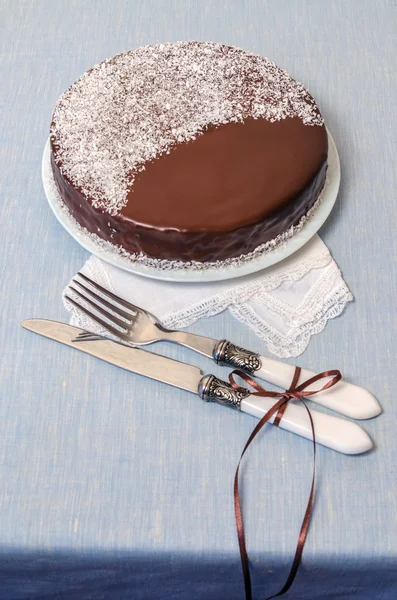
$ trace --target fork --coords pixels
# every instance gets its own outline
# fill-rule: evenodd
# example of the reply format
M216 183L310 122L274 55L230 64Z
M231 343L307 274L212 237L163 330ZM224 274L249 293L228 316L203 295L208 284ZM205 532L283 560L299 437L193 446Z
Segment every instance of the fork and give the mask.
M114 336L123 341L136 346L148 345L160 341L170 341L187 347L214 360L218 364L242 370L252 376L258 377L286 390L290 385L295 371L295 366L262 356L235 345L227 340L218 340L191 333L166 329L156 317L147 311L127 301L95 282L80 271L73 280L73 285L69 284L69 289L81 300L93 308L96 313L69 295L64 295L69 302ZM314 402L346 416L356 419L372 418L381 412L380 405L371 393L363 388L341 380L331 388L318 393L310 398ZM303 368L301 372L302 381L309 379L316 374ZM105 317L106 321L102 318L97 313ZM312 390L310 385L308 391Z

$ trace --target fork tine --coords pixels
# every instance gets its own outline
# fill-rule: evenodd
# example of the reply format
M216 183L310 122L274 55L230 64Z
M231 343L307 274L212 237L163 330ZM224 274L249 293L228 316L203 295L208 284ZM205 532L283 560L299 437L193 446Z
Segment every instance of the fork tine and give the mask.
M135 305L121 298L105 288L82 273L78 271L77 275L95 288L114 300L125 307L129 309L138 313L142 313L142 309Z
M127 320L130 321L134 320L134 315L123 310L120 307L116 306L100 296L81 283L77 279L73 279L73 283L77 285L84 290L98 301L109 308L113 311Z
M88 316L94 321L99 324L105 329L114 335L114 336L122 339L128 341L128 336L123 333L104 321L85 307L70 297L66 295L64 297L76 307L83 312Z
M97 305L93 300L88 297L79 290L70 285L69 284L69 289L76 293L79 298L89 303L97 311L102 314L116 325L123 329L127 332L128 325L126 322L111 314L101 306Z

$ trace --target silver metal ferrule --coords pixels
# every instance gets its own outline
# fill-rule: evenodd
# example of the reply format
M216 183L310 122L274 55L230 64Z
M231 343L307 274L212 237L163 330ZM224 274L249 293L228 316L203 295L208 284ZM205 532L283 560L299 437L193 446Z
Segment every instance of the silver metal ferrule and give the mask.
M229 366L243 371L251 375L252 375L261 368L261 360L259 355L237 346L226 340L221 340L215 345L213 356L216 363L225 366Z
M245 398L250 395L250 391L248 389L242 388L237 389L233 388L231 384L219 379L213 375L206 375L201 380L199 384L198 393L201 399L207 402L216 402L222 405L234 408L234 409L241 410L241 401Z

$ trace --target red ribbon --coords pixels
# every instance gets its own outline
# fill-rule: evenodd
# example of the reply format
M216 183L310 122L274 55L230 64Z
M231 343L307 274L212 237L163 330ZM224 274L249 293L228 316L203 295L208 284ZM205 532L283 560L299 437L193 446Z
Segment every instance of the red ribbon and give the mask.
M255 389L254 396L279 398L278 400L261 419L254 429L245 445L239 460L234 479L234 504L237 533L244 579L245 593L246 600L252 600L252 591L247 550L246 545L238 482L240 464L246 451L258 433L274 414L276 415L273 425L279 426L282 417L290 400L302 401L309 416L313 438L313 465L312 480L309 497L299 535L294 558L291 568L285 583L279 592L267 598L269 600L285 594L290 588L296 576L300 564L308 530L312 510L314 494L316 446L314 423L309 409L304 398L325 390L335 385L342 377L339 370L329 370L316 375L297 386L301 371L300 367L296 367L291 385L288 390L281 392L269 391L264 389L253 379L248 375L239 371L233 371L229 376L230 383L236 389L241 388L234 379L234 375L241 377ZM332 378L319 389L311 391L306 389L312 384L326 378Z

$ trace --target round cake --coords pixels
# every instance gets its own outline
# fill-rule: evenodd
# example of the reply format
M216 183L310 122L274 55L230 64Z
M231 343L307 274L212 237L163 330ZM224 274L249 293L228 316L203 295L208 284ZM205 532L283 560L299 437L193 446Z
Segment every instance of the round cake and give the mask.
M320 200L327 169L327 135L323 120L314 100L304 87L267 59L234 47L205 42L181 42L148 46L120 54L97 65L87 72L66 91L56 104L50 131L52 172L61 198L78 224L133 260L139 259L210 263L250 257L269 251L299 231Z

